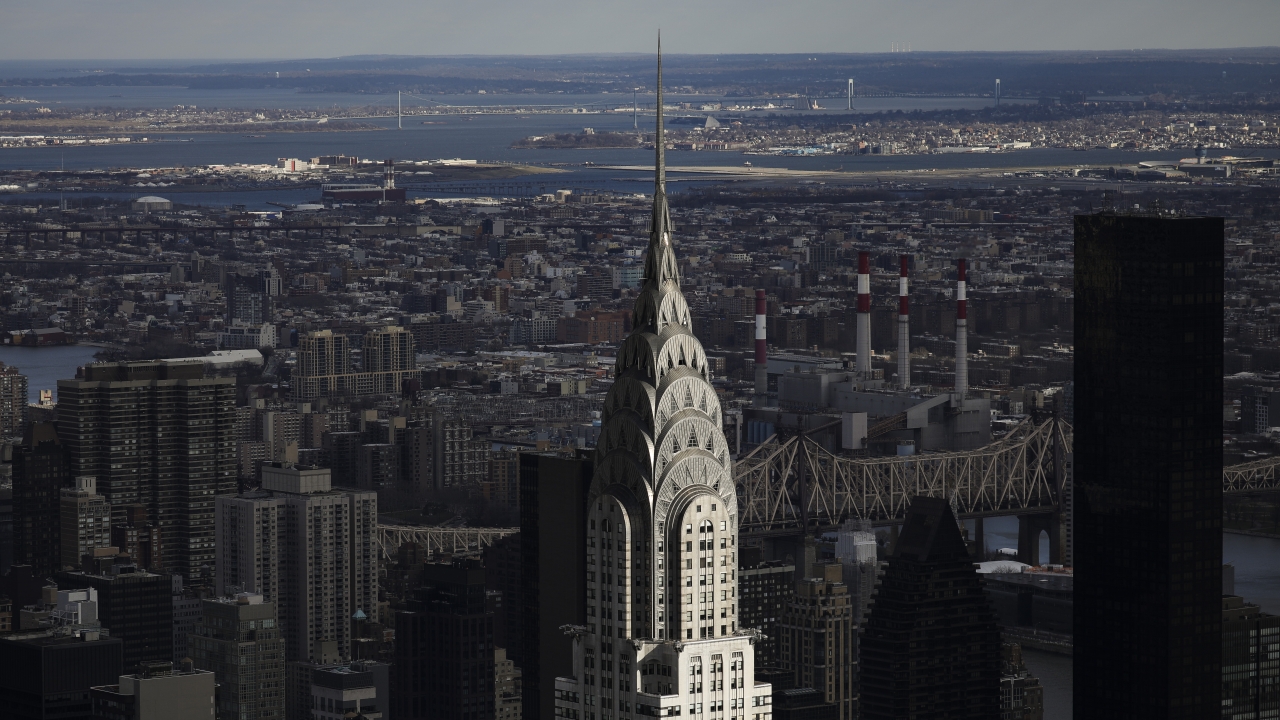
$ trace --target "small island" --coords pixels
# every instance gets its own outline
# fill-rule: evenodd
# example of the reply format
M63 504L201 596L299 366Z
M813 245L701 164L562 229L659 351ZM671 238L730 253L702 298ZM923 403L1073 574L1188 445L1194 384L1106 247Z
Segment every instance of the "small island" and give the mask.
M580 133L564 133L526 137L511 143L511 149L591 149L636 148L641 146L642 138L638 133L596 132L588 129Z

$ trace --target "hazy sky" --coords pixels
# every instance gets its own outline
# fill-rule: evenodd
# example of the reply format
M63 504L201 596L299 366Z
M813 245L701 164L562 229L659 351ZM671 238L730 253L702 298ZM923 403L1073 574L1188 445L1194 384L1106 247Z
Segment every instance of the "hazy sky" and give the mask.
M542 54L651 51L659 24L667 50L677 53L768 52L882 52L893 42L910 43L913 50L1007 50L1254 47L1280 44L1280 0L649 0L449 0L75 0L0 0L0 59L293 58L378 53L410 55L449 54Z

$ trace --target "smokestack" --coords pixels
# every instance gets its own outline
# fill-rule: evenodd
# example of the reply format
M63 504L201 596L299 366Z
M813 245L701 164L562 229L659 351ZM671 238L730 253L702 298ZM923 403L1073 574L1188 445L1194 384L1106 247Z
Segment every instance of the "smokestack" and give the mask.
M766 321L767 307L765 290L759 288L756 292L755 328L755 386L756 404L759 408L764 406L767 393L767 348Z
M909 354L910 350L909 335L909 301L908 288L909 256L903 255L900 259L898 334L898 368L899 388L906 389L911 386Z
M967 276L965 259L959 259L956 294L957 303L956 314L956 367L955 392L958 397L963 399L967 392L968 379L967 362L967 310L966 287Z
M870 301L869 252L860 251L858 262L856 347L856 372L864 379L868 379L871 373L870 340Z

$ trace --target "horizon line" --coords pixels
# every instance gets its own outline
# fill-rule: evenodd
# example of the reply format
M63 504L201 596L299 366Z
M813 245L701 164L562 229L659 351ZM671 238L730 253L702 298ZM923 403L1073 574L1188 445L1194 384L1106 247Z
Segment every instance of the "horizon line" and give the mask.
M372 59L520 58L591 57L641 58L652 57L652 53L637 51L601 52L584 51L575 53L512 53L388 54L360 53L349 55L233 58L165 57L133 58L10 58L0 57L0 63L126 63L135 62L144 63L167 62L244 64L266 62L291 62ZM718 57L722 56L763 57L820 56L831 57L865 57L887 55L997 55L1114 54L1148 52L1194 52L1213 53L1239 51L1265 51L1280 54L1280 45L1258 46L1181 47L1120 48L1102 49L980 50L926 50L890 51L825 51L677 53L663 53L669 57Z

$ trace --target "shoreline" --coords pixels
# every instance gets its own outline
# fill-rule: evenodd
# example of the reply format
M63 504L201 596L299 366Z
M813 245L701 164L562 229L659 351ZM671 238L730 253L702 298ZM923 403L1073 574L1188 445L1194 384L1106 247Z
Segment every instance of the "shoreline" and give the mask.
M1271 539L1280 539L1280 532L1273 532L1228 528L1224 527L1222 532L1246 536L1257 537Z

